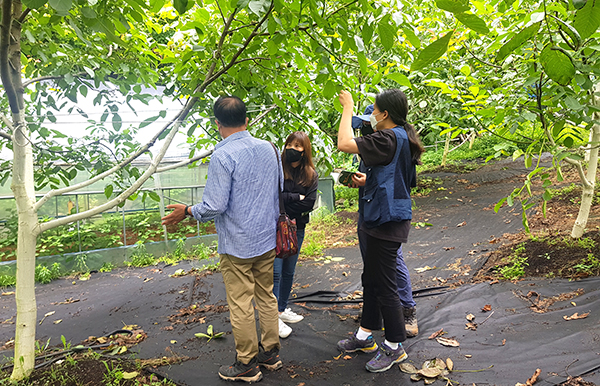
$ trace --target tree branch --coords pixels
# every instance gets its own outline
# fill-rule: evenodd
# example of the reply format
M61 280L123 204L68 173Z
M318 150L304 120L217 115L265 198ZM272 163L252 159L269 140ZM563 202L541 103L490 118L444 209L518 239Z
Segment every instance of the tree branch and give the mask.
M171 165L156 169L156 173L161 173L170 170L185 166L204 158L205 158L211 155L214 151L214 149L210 149L191 158Z
M269 10L265 14L262 19L258 22L251 34L247 37L244 43L233 56L227 65L213 75L209 77L205 80L205 87L217 79L221 75L230 69L234 65L235 65L238 57L243 53L250 43L254 37L258 35L258 31L264 22L267 20L273 9L274 5L272 1ZM219 52L220 57L220 51L224 37L227 32L228 31L224 31L220 41ZM233 12L229 19L232 20L234 16ZM230 24L230 23L225 25L227 30ZM213 63L212 69L214 70L214 65L217 63Z
M5 0L7 1L2 1L2 15L0 29L0 78L5 89L11 110L12 114L18 114L20 110L16 90L11 78L10 71L9 54L10 36L12 21L12 1Z
M339 62L344 65L356 68L360 68L361 67L354 64L344 62L341 58L334 53L327 47L323 45L320 41L311 35L308 31L309 30L303 30L303 32L304 32L320 46L336 59Z
M31 8L27 8L22 14L17 21L22 25L25 20L25 19L31 11Z
M212 149L204 152L190 159L186 160L161 168L157 169L156 173L160 173L165 171L174 169L188 165L212 154L214 150ZM248 128L254 125L264 118L268 113L278 106L274 104L264 111L257 117L250 122L249 121Z
M188 112L193 105L189 106L189 100L175 119L173 126L170 130L160 151L157 156L153 159L148 168L129 188L125 190L116 197L110 200L104 204L89 210L65 217L56 219L40 224L38 228L40 233L53 228L87 218L105 211L112 208L125 201L128 197L139 189L156 171L165 154L172 142L181 125L182 121L180 117ZM48 196L47 194L35 204L37 208L42 199ZM71 187L68 191L76 190Z
M466 48L467 51L473 58L481 63L494 68L502 69L502 66L497 65L490 63L478 58L476 55L471 52L469 48Z
M4 114L0 114L0 120L12 131L14 131L14 127L12 123Z
M246 58L239 60L237 60L234 64L234 65L237 64L247 61L265 60L270 60L270 58L258 57L255 57L251 58Z
M10 141L13 141L13 137L9 134L2 131L0 131L0 137L3 138L4 138Z
M63 188L52 190L47 193L34 205L34 209L37 210L52 197L83 188L103 179L132 162L151 148L162 134L182 116L182 114L187 114L193 105L197 100L197 98L191 98L186 104L182 110L168 123L148 142L137 151L130 156L108 170L88 180L75 185Z

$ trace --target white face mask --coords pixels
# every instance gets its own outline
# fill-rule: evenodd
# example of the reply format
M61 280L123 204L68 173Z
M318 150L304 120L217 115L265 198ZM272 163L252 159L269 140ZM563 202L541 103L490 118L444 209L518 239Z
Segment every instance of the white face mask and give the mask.
M381 114L381 112L377 114L372 114L369 116L369 120L373 131L375 131L377 130L376 127L378 123L376 116Z

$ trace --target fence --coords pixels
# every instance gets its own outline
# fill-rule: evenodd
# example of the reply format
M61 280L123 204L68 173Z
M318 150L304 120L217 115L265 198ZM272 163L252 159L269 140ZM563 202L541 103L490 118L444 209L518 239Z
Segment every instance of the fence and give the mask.
M137 199L132 201L127 200L122 208L118 208L104 212L104 214L118 213L122 215L123 238L123 246L132 245L127 240L126 214L141 212L158 212L164 217L166 204L175 203L194 204L201 201L205 185L192 185L188 186L143 188L140 193L153 191L157 193L161 199L160 203L147 197L146 200ZM55 218L68 216L70 214L91 209L108 201L103 191L88 191L86 192L75 192L56 197L41 207L38 213L40 219L51 217ZM335 181L330 177L319 179L319 193L315 207L326 206L330 211L334 211L335 194L333 186ZM1 196L0 201L0 208L4 208L6 213L8 208L15 208L14 196ZM82 222L78 221L73 225L76 227L79 247L79 252L82 252L82 247L80 229ZM165 244L169 239L167 228L163 227ZM201 236L201 224L197 221L197 234ZM99 219L101 215L82 221L93 221ZM0 224L6 225L8 219L2 218Z

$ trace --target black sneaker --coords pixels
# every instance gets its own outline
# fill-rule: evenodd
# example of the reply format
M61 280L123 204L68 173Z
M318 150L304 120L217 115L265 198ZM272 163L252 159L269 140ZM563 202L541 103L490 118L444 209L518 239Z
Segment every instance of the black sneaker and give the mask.
M409 308L403 307L403 312L407 337L411 338L418 335L418 327L416 313L416 307Z
M262 373L258 365L258 361L255 356L248 364L244 364L237 360L233 365L229 366L221 366L219 370L219 374L220 378L229 381L243 381L248 383L257 382L262 379Z
M267 370L274 371L283 368L282 362L279 357L279 348L274 348L266 352L262 346L263 345L259 345L259 352L257 357L259 366L264 366Z
M340 340L337 345L340 351L350 353L348 352L362 351L367 353L375 351L378 347L376 342L374 340L371 334L366 340L359 340L356 336L355 332L350 338L346 339Z

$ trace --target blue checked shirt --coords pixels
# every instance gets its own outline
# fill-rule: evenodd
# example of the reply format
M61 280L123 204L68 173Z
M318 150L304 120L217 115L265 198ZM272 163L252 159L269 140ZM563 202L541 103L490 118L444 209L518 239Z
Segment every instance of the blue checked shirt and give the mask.
M252 137L248 131L244 130L233 134L223 140L216 145L209 164L207 181L203 196L202 202L193 206L190 211L197 220L204 222L214 219L218 236L218 253L232 255L239 258L250 258L261 255L275 248L276 244L276 224L279 213L279 180L283 180L281 167L277 160L275 150L269 142Z

